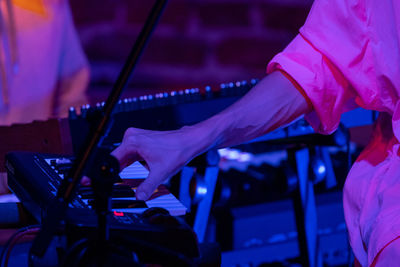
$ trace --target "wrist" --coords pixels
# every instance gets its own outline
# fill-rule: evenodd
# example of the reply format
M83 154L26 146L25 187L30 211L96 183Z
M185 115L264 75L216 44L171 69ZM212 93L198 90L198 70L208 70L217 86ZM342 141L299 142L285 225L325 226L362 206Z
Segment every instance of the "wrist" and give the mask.
M221 128L222 125L219 121L219 116L217 115L209 119L194 125L190 126L186 126L178 130L183 134L184 138L183 142L190 144L190 154L194 157L207 151L213 148L218 148L220 144Z

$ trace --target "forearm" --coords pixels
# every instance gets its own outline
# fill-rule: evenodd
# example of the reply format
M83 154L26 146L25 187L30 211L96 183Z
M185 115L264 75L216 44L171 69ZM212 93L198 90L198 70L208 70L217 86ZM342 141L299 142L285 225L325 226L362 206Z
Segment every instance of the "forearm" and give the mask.
M218 148L235 145L248 141L289 123L300 116L311 111L311 108L304 97L288 79L279 72L274 72L263 79L242 98L224 111L209 119L195 126L193 130L195 135L200 136L199 149L206 150L212 147Z

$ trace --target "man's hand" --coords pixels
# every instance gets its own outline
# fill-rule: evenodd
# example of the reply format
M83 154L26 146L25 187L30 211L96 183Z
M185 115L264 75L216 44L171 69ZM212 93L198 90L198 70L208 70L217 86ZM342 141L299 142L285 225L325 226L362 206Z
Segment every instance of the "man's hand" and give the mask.
M190 160L197 154L193 144L194 143L193 134L189 129L191 127L185 127L176 131L166 131L162 132L130 128L126 131L121 145L112 152L112 155L116 157L119 161L122 169L136 161L144 161L145 167L149 169L149 174L146 180L137 188L136 193L137 199L144 200L148 199L155 190L157 186L175 174Z

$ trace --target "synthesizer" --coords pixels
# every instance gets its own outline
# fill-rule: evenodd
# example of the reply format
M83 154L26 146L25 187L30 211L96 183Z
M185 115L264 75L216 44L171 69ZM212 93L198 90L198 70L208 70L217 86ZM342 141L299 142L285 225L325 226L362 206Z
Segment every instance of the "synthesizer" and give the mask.
M128 127L133 127L152 130L173 130L202 121L216 114L229 106L235 102L252 88L258 82L257 78L250 81L240 81L222 84L217 89L207 85L204 89L194 88L184 90L174 91L123 99L119 101L114 110L112 117L113 123L104 140L103 145L110 146L121 141L124 133ZM98 103L92 106L88 105L81 106L80 112L72 107L69 111L69 124L74 153L78 153L86 139L93 124L93 117L97 114L101 113L104 103Z
M173 255L182 255L189 258L195 258L199 256L197 237L191 228L178 215L185 215L186 209L165 187L161 186L157 189L148 201L136 201L134 189L147 174L147 170L137 163L121 173L122 182L114 185L112 196L112 210L110 216L110 228L112 238L127 245L133 249L145 259L160 253L160 257L165 259L166 250ZM24 207L40 222L50 202L54 201L60 183L70 168L73 160L71 157L66 157L28 152L11 152L6 155L6 167L8 174L8 183L10 188L21 201ZM94 232L97 224L96 216L92 208L93 193L89 187L79 186L78 191L69 205L66 218L69 230L74 229L74 236L80 236L79 232L85 233Z

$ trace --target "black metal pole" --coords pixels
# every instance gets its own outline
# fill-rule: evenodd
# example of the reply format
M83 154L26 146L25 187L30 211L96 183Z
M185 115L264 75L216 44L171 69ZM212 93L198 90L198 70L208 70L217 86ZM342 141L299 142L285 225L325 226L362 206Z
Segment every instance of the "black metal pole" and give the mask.
M116 82L107 100L103 110L103 116L93 136L89 136L87 144L83 151L78 157L76 163L71 170L73 173L71 182L67 182L65 189L58 192L58 196L63 198L65 202L69 202L75 187L79 182L86 164L94 149L99 142L106 129L111 116L111 114L130 78L131 74L139 59L145 46L146 45L155 26L166 4L167 0L157 0L151 11L151 12L134 45Z

